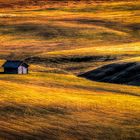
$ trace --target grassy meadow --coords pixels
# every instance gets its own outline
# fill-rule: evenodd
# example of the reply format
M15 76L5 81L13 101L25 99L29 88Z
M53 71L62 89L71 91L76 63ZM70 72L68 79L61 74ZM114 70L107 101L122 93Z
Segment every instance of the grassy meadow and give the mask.
M123 1L79 2L75 2L49 3L31 6L23 6L8 7L4 8L5 3L0 5L0 66L4 63L6 59L17 59L24 60L30 64L30 70L28 75L12 75L0 74L0 140L89 140L140 140L140 87L91 81L80 77L78 75L103 66L108 64L117 63L140 62L140 1L127 1ZM0 71L4 71L1 67Z

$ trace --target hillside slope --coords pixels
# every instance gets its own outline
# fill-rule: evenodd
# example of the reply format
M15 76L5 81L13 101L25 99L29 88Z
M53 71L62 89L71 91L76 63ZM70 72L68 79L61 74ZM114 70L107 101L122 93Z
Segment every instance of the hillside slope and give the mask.
M73 4L78 4L82 2L83 3L91 4L92 3L98 3L107 2L111 1L109 2L121 1L125 1L129 2L133 0L0 0L0 8L12 8L23 7L30 6L28 7L36 6L40 7L41 5L41 7L50 6L52 7L52 5L54 6L58 5L59 6L67 6Z
M139 116L140 112L140 103L139 98L140 94L140 88L98 83L96 82L91 82L75 76L67 74L62 74L50 72L40 72L35 72L28 75L22 76L10 75L0 75L0 84L1 88L0 93L0 139L13 140L17 139L30 140L64 140L68 139L73 140L80 140L84 139L91 140L95 139L100 140L113 140L114 138L117 140L131 140L133 139L138 140L140 136L140 131L139 126L140 120Z
M6 59L15 59L24 60L30 64L28 75L5 75L0 74L0 140L89 140L139 140L140 136L140 87L91 81L77 76L82 73L108 65L110 70L117 74L119 71L114 70L112 63L119 65L119 69L129 70L126 67L134 66L132 70L127 73L131 77L130 72L134 75L139 76L138 73L133 73L136 67L139 71L140 55L140 20L139 16L140 10L140 1L122 2L116 0L115 2L105 2L95 3L95 1L91 3L80 3L72 2L68 3L62 2L53 4L51 3L44 6L44 4L26 4L27 0L20 4L15 1L1 1L0 18L0 65L2 65ZM15 3L10 5L2 5L2 2L8 4L10 2ZM3 71L2 67L0 70Z
M129 63L116 63L103 66L92 71L87 72L81 75L79 75L88 79L102 82L116 83L121 84L133 85L140 86L140 63L138 62L133 62Z

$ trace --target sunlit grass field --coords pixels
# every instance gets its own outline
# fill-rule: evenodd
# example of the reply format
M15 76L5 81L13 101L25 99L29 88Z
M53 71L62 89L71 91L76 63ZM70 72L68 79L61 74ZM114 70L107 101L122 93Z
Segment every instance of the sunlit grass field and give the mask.
M115 139L139 139L139 109L140 105L139 96L140 89L137 87L132 87L113 85L107 84L88 81L84 79L71 75L66 74L48 73L36 73L36 72L26 76L13 76L2 75L0 76L1 80L0 83L1 87L0 96L0 104L1 102L0 111L0 121L1 119L0 133L1 139L7 138L8 139L16 139L14 138L23 139L64 139Z
M70 2L57 5L56 3L37 6L25 7L0 8L0 66L4 63L6 59L17 59L24 60L30 64L30 70L28 75L12 75L0 74L0 140L77 140L140 140L140 88L137 86L132 86L107 83L91 81L80 77L78 75L111 63L130 62L140 62L140 11L140 0L135 1L93 2ZM4 71L1 67L0 71Z

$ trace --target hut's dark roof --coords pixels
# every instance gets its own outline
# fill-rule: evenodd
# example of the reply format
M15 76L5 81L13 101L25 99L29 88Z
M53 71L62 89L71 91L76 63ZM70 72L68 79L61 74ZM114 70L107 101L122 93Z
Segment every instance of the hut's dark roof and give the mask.
M22 65L26 67L28 67L28 65L22 61L16 60L7 60L3 65L4 68L17 68Z

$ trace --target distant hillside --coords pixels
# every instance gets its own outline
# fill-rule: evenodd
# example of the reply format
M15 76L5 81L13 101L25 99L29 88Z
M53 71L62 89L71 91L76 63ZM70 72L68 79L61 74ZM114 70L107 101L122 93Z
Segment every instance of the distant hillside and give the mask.
M6 8L4 7L9 8L17 7L30 6L42 6L51 4L55 4L58 3L58 5L62 3L65 5L66 4L68 3L66 2L72 2L77 3L81 2L90 3L96 2L96 3L100 2L98 3L103 2L110 2L108 1L112 2L117 1L115 2L122 1L133 1L131 0L0 0L0 8ZM140 0L136 0L138 1Z

